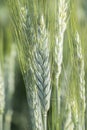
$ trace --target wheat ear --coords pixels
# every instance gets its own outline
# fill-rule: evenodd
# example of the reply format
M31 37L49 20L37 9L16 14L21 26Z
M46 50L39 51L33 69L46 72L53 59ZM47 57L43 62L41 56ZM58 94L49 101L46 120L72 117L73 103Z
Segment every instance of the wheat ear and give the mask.
M42 118L40 104L37 91L37 88L34 82L34 70L33 70L31 58L30 58L28 54L28 61L26 62L29 62L28 68L25 74L23 74L24 79L26 88L28 102L29 108L29 112L31 117L32 129L33 130L43 130ZM25 35L27 36L25 36L27 40L29 40L27 44L26 42L24 46L28 46L26 47L29 48L29 44L30 40L31 42L34 46L35 39L36 41L35 36L34 27L32 25L31 20L26 9L23 7L22 6L20 14L22 23L21 22L21 26L24 30L26 34ZM30 50L29 54L32 55L32 51ZM31 76L32 78L29 77ZM31 80L28 79L30 78Z
M84 63L84 59L82 53L81 42L80 37L78 32L76 32L75 37L76 46L77 52L76 50L77 54L76 52L77 56L78 69L79 83L79 89L80 93L79 91L80 99L80 106L81 110L80 108L81 112L79 115L80 122L78 123L80 124L79 129L79 130L83 129L81 130L85 130L84 126L85 126L84 122L85 112L85 105L86 107L85 98L85 80L84 75L85 77ZM82 127L81 125L82 123Z
M64 33L66 29L67 25L67 21L68 17L67 13L68 11L68 2L65 0L59 0L58 9L58 16L56 22L56 34L55 39L56 37L55 46L55 62L57 66L56 81L57 92L58 98L58 113L60 113L60 92L59 83L59 79L61 72L62 65L63 59L63 47Z
M35 72L36 84L38 91L38 93L42 109L43 121L44 126L44 130L47 130L47 113L50 107L50 99L51 93L50 80L51 82L50 77L50 70L49 57L48 40L48 35L45 27L44 18L42 14L40 21L40 26L39 24L38 29L37 40L38 44L36 45L34 58L35 60Z
M19 0L14 4L15 3L11 0L9 0L9 6L10 4L12 18L16 32L17 36L18 44L17 44L19 56L21 70L23 75L24 80L26 89L27 97L29 108L30 117L32 130L43 130L42 118L40 105L38 97L37 90L34 78L34 73L32 67L32 60L33 48L36 43L35 35L35 29L33 23L34 22L30 19L34 16L31 16L31 10L29 13L29 9L30 7L26 5L25 8L22 4L20 0ZM28 2L27 0L25 3Z
M27 96L27 98L29 109L30 119L31 125L31 129L34 130L43 130L42 118L41 114L40 105L39 101L36 87L34 81L34 73L33 73L31 57L32 57L33 50L30 49L32 45L32 49L35 41L35 40L36 39L32 38L35 34L33 25L32 24L31 19L29 15L28 9L25 7L21 6L20 0L19 2L18 0L16 5L13 6L17 6L16 7L12 9L12 14L17 17L18 23L13 19L14 21L13 20L16 29L17 37L19 41L18 46L17 45L18 49L19 57L21 69L23 76L25 84ZM19 13L18 18L15 14L16 12L15 8L16 9L20 12L17 13Z

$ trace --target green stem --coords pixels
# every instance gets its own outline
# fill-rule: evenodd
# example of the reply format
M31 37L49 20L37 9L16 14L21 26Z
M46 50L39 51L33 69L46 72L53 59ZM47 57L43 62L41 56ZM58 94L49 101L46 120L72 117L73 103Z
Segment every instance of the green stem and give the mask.
M48 112L44 111L43 116L43 120L44 130L47 130L47 113Z

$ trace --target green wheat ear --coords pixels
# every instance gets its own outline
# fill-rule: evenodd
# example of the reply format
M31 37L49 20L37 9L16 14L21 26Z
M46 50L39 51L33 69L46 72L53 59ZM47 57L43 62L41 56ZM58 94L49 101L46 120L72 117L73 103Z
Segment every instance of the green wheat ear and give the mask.
M63 51L64 35L67 28L68 17L69 1L70 0L59 0L57 4L57 10L56 15L57 15L56 19L56 23L55 27L56 25L55 42L55 63L57 68L56 75L56 82L57 94L57 98L58 102L57 103L57 107L58 119L58 121L61 114L60 111L60 90L61 92L60 88L61 89L59 85L59 81L62 69L63 57ZM59 121L58 122L57 120L58 126L59 128Z
M85 109L86 105L85 100L85 73L84 64L84 60L82 52L81 42L80 37L78 32L76 30L75 37L76 50L77 62L78 75L79 89L79 101L80 99L79 103L79 107L81 112L78 113L79 123L80 126L78 127L81 128L81 126L83 130L85 130L84 125L85 121L84 123L85 113Z
M77 130L85 130L85 125L83 124L85 124L84 120L85 116L85 104L86 106L85 101L85 76L84 78L85 74L84 65L84 60L82 52L81 42L79 34L77 30L76 29L74 30L73 45L74 61L75 62L74 67L74 72L76 77L75 78L76 82L75 80L76 84L73 85L75 85L72 89L72 94L74 90L74 93L71 100L72 100L70 104L71 104L72 112L72 118L74 125L74 129ZM71 93L70 97L72 95ZM78 92L77 90L78 88Z
M44 130L47 130L47 113L50 107L50 102L51 92L51 88L50 84L51 80L50 75L50 69L49 54L49 49L48 45L49 47L48 35L47 31L45 27L44 19L43 14L40 18L40 25L38 25L37 43L36 47L35 48L34 59L35 63L34 61L35 75L36 84L38 91L38 95L40 100L42 111L43 118Z

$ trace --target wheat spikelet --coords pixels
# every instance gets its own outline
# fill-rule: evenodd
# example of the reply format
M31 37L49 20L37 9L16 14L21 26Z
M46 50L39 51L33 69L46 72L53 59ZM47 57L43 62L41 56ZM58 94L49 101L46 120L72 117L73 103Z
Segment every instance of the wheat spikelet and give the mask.
M56 22L57 20L56 25L56 33L55 40L56 38L55 45L55 62L57 66L56 79L57 94L58 98L58 113L60 113L60 88L58 87L59 85L59 79L61 72L62 65L63 59L63 47L64 33L66 29L67 25L67 21L68 17L67 12L68 14L68 2L65 0L59 0L58 9L58 16Z
M3 114L4 110L5 101L4 88L4 82L2 74L1 63L0 66L0 114Z
M27 44L27 42L23 43L26 45L26 43L28 47L30 42L30 44L34 45L33 44L35 43L36 39L35 35L35 31L32 21L31 15L28 13L30 13L28 9L25 7L21 7L20 10L20 21L21 19L20 24L21 28L25 33L24 32L25 37L28 42ZM27 49L27 48L26 47L26 49Z
M78 105L76 100L75 97L74 97L70 103L71 107L72 115L72 120L74 125L74 129L76 130L80 130L78 128L79 119L78 112Z
M22 28L26 28L26 23L27 13L27 9L25 7L21 7L20 10L20 15L21 23L20 25Z
M77 56L78 68L79 84L79 89L80 93L79 91L80 100L80 104L79 104L81 109L81 113L79 113L80 117L79 118L80 120L79 125L80 123L79 129L82 130L80 129L84 130L85 129L84 126L84 122L85 108L86 105L85 100L85 82L84 75L85 77L84 63L84 59L82 54L81 41L79 35L79 34L77 31L75 35L76 48L77 54L76 52ZM82 123L82 127L81 125Z
M34 62L35 72L36 84L38 91L38 93L42 109L43 118L45 119L43 119L44 123L44 130L48 129L47 128L46 123L47 125L47 113L50 107L50 98L51 94L50 79L50 72L49 57L48 41L48 37L47 32L45 27L44 18L42 14L40 21L40 26L39 24L38 29L37 40L38 44L36 45L34 57L36 58L34 58L35 64Z

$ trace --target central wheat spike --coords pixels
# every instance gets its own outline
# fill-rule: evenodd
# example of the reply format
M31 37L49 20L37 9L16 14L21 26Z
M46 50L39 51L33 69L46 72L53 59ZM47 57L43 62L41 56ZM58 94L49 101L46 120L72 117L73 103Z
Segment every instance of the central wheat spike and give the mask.
M38 27L37 42L39 43L36 45L35 52L35 56L34 54L35 58L34 57L35 61L35 72L36 84L38 89L38 93L42 109L43 119L44 126L44 130L47 130L47 113L50 107L50 99L51 93L50 80L51 82L50 77L50 71L49 56L48 40L48 35L45 27L44 18L42 14L40 21L40 25Z

